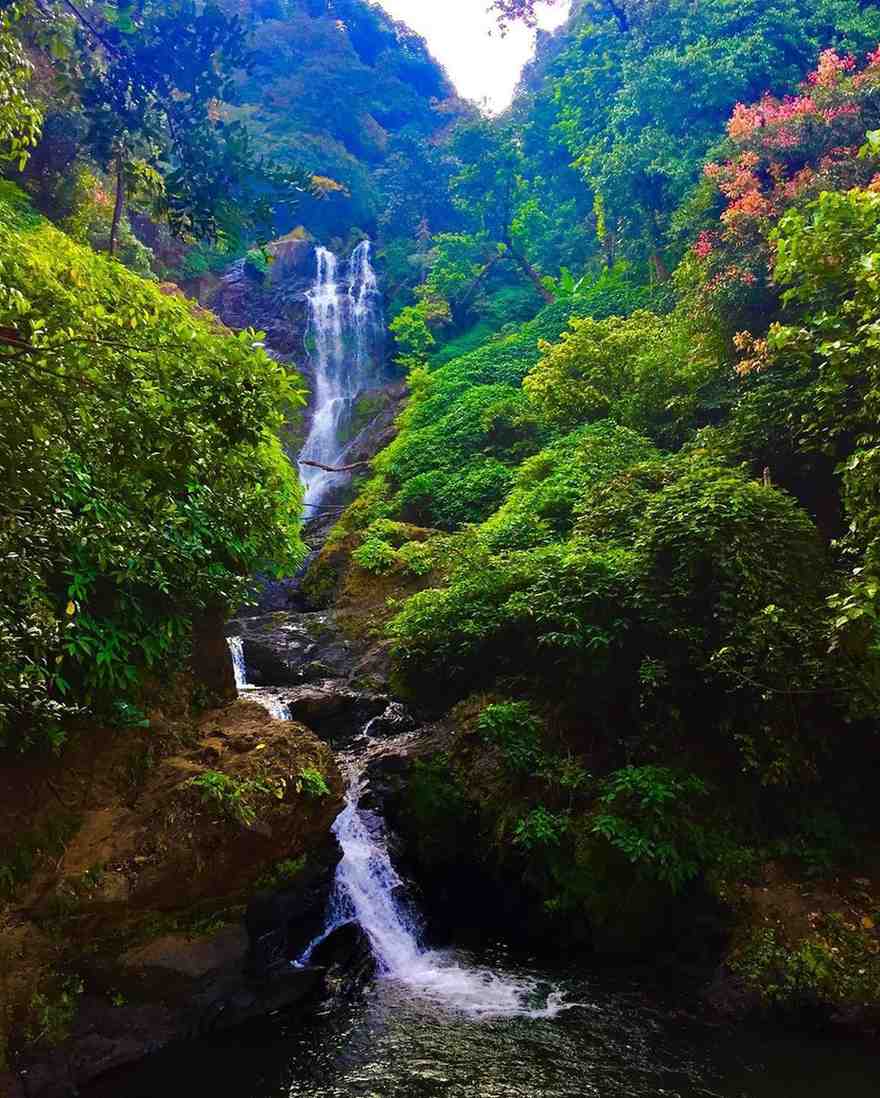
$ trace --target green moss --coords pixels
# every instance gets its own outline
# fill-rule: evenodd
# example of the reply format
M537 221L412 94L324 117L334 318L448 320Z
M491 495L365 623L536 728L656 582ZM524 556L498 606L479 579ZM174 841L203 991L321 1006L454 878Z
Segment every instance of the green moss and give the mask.
M781 930L773 926L758 926L750 931L728 960L729 967L752 990L757 992L766 1007L785 1010L822 1009L827 1011L841 1007L880 1008L880 948L873 918L865 917L861 922L841 913L816 914L811 916L812 932L799 940L789 942Z
M4 854L0 864L0 897L11 898L19 886L27 882L46 858L59 856L78 827L80 817L68 811L55 814L39 827L18 837L13 847Z
M301 875L306 865L307 858L305 854L297 858L282 860L269 869L256 880L254 887L259 890L270 891L278 891L290 885Z

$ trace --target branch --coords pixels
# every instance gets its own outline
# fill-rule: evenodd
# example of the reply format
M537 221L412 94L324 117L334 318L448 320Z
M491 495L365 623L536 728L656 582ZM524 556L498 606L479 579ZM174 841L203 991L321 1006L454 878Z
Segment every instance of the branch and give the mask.
M316 468L327 472L340 473L350 471L362 467L370 466L370 461L360 461L350 464L342 466L333 466L321 463L316 461L304 459L298 459L298 464Z
M107 51L117 56L121 56L122 54L118 47L108 40L70 0L63 0L64 4L79 22L83 25L99 44L103 46Z

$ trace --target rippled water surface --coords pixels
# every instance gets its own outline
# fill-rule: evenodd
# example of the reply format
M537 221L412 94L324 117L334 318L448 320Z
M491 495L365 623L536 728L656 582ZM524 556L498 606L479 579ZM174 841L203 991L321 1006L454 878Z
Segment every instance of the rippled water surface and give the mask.
M557 1014L479 1019L440 1007L392 980L377 980L352 1002L303 1023L281 1017L160 1054L89 1089L90 1098L369 1098L683 1098L876 1098L880 1090L880 1060L861 1045L805 1037L773 1038L704 1024L660 988L645 992L644 977L562 977L514 964L498 953L478 958L461 957L463 963L485 965L503 977L532 985L538 1009L554 991L568 1006Z

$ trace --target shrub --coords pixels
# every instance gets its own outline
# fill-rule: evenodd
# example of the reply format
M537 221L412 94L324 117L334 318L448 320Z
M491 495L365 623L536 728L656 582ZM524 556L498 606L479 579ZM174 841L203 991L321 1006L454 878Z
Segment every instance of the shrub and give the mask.
M247 827L253 825L257 818L257 811L252 798L262 795L273 796L272 791L266 783L255 779L238 779L221 772L207 771L189 780L185 784L198 792L205 804L218 807L224 816Z
M659 316L641 310L626 318L614 317L599 321L589 318L573 318L558 343L541 343L542 356L523 381L523 387L536 409L550 425L569 430L585 422L610 418L666 445L679 445L700 418L700 391L714 380L717 368L713 357L701 355L698 341L680 316Z
M254 347L255 333L231 334L182 299L134 276L117 262L98 256L23 210L21 200L7 184L0 194L0 327L8 334L0 350L0 467L7 487L0 530L0 744L59 743L63 719L86 707L114 718L116 700L129 700L145 667L158 671L185 657L193 614L206 608L230 608L242 598L252 573L290 571L303 556L298 533L300 489L274 435L284 401L303 401L297 378Z
M643 874L664 884L675 892L700 872L716 852L714 837L703 821L707 811L703 800L710 794L707 785L698 777L663 767L647 765L627 767L612 774L605 780L592 823L592 831L617 850Z
M300 770L296 785L297 791L304 793L307 797L318 798L330 795L331 791L323 774L316 767L307 767Z
M482 526L482 535L494 550L532 547L569 536L574 524L574 517L587 491L618 476L628 467L658 453L652 445L634 432L606 421L579 428L522 463L517 470L513 488L504 503Z
M477 729L484 740L500 749L507 764L514 773L532 773L540 768L544 762L544 754L541 739L541 726L528 703L508 701L489 705L482 710L477 721Z
M495 556L472 542L459 545L459 561L446 587L426 590L409 598L389 626L396 668L413 688L443 681L454 694L504 673L546 675L549 682L568 682L571 675L583 676L579 685L586 693L588 680L599 696L604 696L603 673L608 670L626 630L630 560L625 551L586 552L559 545Z
M514 832L514 842L527 851L532 852L558 847L561 843L568 829L569 819L563 814L551 811L542 805L537 805L525 816L518 820Z

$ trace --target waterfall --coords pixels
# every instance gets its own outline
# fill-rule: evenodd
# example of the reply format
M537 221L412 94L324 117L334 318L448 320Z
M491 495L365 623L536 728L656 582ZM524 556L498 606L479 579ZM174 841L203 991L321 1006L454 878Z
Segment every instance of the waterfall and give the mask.
M311 424L299 457L329 465L340 464L345 448L344 429L350 424L354 401L360 392L378 383L379 379L375 352L381 343L384 329L377 278L370 261L371 242L364 240L354 249L347 263L347 278L341 279L338 258L324 246L316 249L317 272L314 284L308 293L309 320L308 333L313 345L310 355L314 375ZM306 517L310 514L339 475L309 466L299 466L305 490Z
M243 640L241 636L227 637L227 644L231 654L236 688L240 691L247 687L246 665L245 664L243 648Z
M315 947L337 928L353 921L363 929L376 961L379 978L396 982L415 997L437 1007L476 1018L508 1016L552 1017L571 1004L563 1004L559 993L540 988L526 979L505 979L486 968L462 963L451 953L424 947L419 918L405 894L404 883L392 865L382 818L359 805L366 788L365 769L373 748L383 746L374 739L361 757L347 756L341 758L349 780L344 807L332 827L342 852L324 931L312 942L297 963L307 964Z

